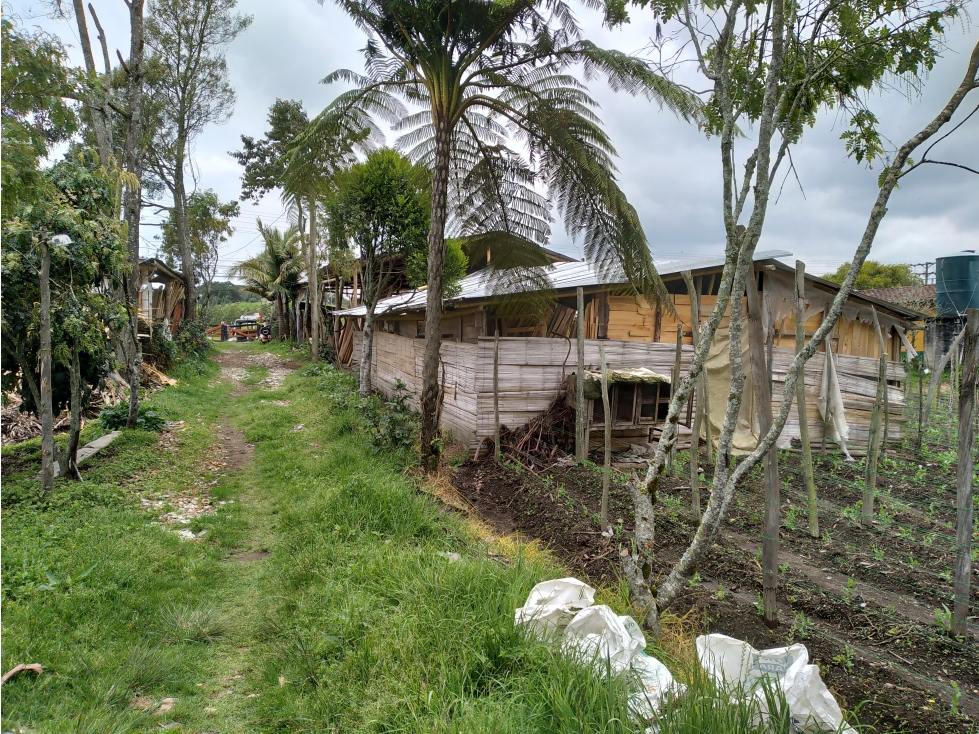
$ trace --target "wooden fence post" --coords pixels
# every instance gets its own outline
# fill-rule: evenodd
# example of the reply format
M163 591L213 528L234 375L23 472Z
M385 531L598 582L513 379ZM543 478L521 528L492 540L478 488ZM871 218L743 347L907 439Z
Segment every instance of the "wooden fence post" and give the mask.
M678 319L677 324L675 361L671 377L671 396L673 395L680 380L682 349L683 327L682 323ZM671 469L676 473L677 469L676 460L676 441L669 454L669 464Z
M780 487L777 446L773 445L764 459L765 487L765 513L763 543L763 602L764 622L771 630L779 626L776 599L778 576L778 552L780 521ZM759 423L759 437L766 435L772 426L772 405L767 366L765 362L766 349L761 310L762 304L758 291L757 274L753 271L746 284L748 307L749 355L756 415Z
M578 287L576 292L577 298L577 369L575 384L576 393L575 398L576 411L575 436L576 460L582 462L586 460L588 455L588 442L587 419L585 412L584 381L583 375L584 369L584 301L583 288Z
M973 446L975 439L973 424L979 368L979 309L968 309L959 402L957 460L957 518L956 535L957 557L954 591L954 601L952 631L955 635L965 636L967 631L971 572L971 551L973 524Z
M500 435L499 404L499 329L496 329L494 335L494 356L493 379L494 411L494 428L495 460L499 465L501 458Z
M802 464L804 480L808 496L809 532L811 537L819 538L819 528L817 498L817 490L814 479L811 442L809 433L805 387L805 366L800 372L796 389L797 411L799 415L800 439L802 447ZM795 281L795 328L796 354L800 353L804 348L805 342L805 263L797 259Z
M875 309L872 305L873 320L876 330L880 352L877 389L874 405L872 410L866 461L865 484L861 512L861 523L866 526L871 526L873 522L875 493L877 477L877 465L880 449L882 425L882 413L886 388L886 378L887 362L882 333Z
M699 481L699 445L703 414L703 398L701 392L702 380L698 380L698 384L692 389L690 399L696 401L696 408L691 436L690 459L690 476L691 504L695 519L699 521L701 517L700 486ZM687 288L691 304L691 324L692 338L695 348L698 341L700 312L699 305L699 297L690 271L683 271L682 276Z
M604 415L604 464L600 518L600 522L603 534L608 527L608 507L611 465L611 448L612 418L608 390L607 364L603 345L599 345L599 351L601 374L601 386Z

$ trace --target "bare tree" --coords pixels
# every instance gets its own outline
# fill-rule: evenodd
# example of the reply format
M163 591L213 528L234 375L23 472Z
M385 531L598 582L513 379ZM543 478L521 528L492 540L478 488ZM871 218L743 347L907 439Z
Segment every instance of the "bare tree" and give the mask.
M251 17L234 13L237 0L156 0L150 4L150 15L147 22L147 40L153 51L147 78L153 92L153 102L148 121L152 126L152 140L148 163L150 169L172 195L185 289L184 319L195 319L197 294L193 253L187 211L188 194L186 176L190 167L189 154L192 143L209 124L226 122L232 113L236 97L229 80L224 50L251 22Z
M715 540L738 482L772 449L785 424L801 371L832 330L872 245L889 200L914 151L939 133L976 85L979 45L972 53L964 79L942 111L926 126L892 154L879 179L880 189L846 277L817 331L789 366L778 412L752 452L737 464L732 461L732 442L745 384L742 350L744 319L742 300L756 277L752 258L763 229L773 185L782 167L791 165L790 148L814 121L820 105L833 101L850 111L853 129L843 136L850 152L861 162L884 154L876 119L863 105L862 92L900 71L915 80L932 65L941 43L941 30L934 17L954 18L960 11L960 3L910 3L897 18L888 5L853 8L846 2L816 2L798 7L776 2L751 6L740 0L726 0L708 17L685 0L655 6L662 17L677 23L709 88L707 126L719 142L723 180L723 213L726 236L726 259L716 305L699 334L689 373L681 380L673 396L654 460L643 479L634 478L630 485L636 506L636 529L631 553L622 559L636 612L654 632L659 630L659 612L672 604ZM653 501L678 433L678 418L701 372L723 315L730 306L731 388L720 434L710 501L691 544L663 583L653 589L649 573L653 552ZM755 131L740 184L735 169L735 142L749 124ZM874 49L874 61L867 60L867 49Z

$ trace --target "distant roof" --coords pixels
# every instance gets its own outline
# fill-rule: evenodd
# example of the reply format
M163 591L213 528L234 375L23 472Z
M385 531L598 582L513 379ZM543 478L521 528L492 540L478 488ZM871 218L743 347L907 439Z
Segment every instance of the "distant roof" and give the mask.
M182 274L174 269L158 258L146 258L140 260L140 267L146 266L150 270L162 271L173 279L182 280L183 278Z
M552 286L557 291L605 285L620 285L626 283L625 277L619 272L602 273L598 267L588 262L571 261L555 263L546 270ZM458 304L468 301L486 300L495 297L494 286L488 270L481 270L459 281L460 291L456 297L446 300L446 304ZM377 316L394 313L422 310L426 307L426 290L417 290L395 295L380 301L375 312ZM723 256L674 260L656 263L656 270L662 277L679 274L685 271L696 271L723 267L726 261ZM791 256L790 252L779 250L755 252L754 262ZM363 305L333 312L338 316L364 316L367 308Z
M927 303L936 301L936 285L927 285L906 286L878 289L871 289L856 291L859 295L875 298L879 300L902 305Z

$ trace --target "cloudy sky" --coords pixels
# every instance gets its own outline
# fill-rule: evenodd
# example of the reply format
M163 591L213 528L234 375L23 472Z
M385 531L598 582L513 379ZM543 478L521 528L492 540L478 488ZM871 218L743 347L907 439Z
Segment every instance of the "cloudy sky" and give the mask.
M238 98L234 114L225 125L211 127L196 143L194 155L200 175L198 186L216 190L223 200L239 197L241 168L227 153L240 147L240 134L260 137L265 130L268 107L278 98L301 100L311 116L323 109L342 88L325 86L318 81L337 67L360 70L364 35L334 5L308 0L240 0L240 10L254 17L251 27L227 49L228 65ZM613 93L600 83L590 87L601 106L600 114L619 153L620 183L639 213L657 260L717 253L724 239L720 214L720 171L717 141L705 139L696 129L644 100ZM846 158L839 136L847 125L830 110L792 153L799 180L786 179L777 203L770 208L761 249L785 249L807 262L810 272L827 272L851 257L876 194L877 172ZM957 250L979 248L979 177L950 167L930 166L914 172L894 195L870 257L883 261L919 263ZM952 27L947 49L919 97L896 88L870 99L887 137L898 145L932 118L961 80L968 54L979 36L979 27ZM254 217L284 225L286 218L274 193L257 205L243 203L235 234L222 248L222 270L260 249ZM601 45L635 53L645 47L655 28L649 13L633 9L631 25L613 32L602 27L599 14L579 10L586 37ZM19 0L5 5L27 25L39 26L62 37L76 63L82 63L74 21L55 21L45 17L46 4L35 0ZM935 150L934 156L979 167L979 114ZM111 49L128 50L128 25L123 3L116 0L92 0L107 32ZM580 258L580 249L557 228L552 247ZM144 227L144 254L155 253L155 227Z

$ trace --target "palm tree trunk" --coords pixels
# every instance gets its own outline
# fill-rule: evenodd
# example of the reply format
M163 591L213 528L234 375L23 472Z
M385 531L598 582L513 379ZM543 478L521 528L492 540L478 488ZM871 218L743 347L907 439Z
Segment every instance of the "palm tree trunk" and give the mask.
M278 327L278 338L280 341L285 339L286 334L285 327L285 319L283 302L283 298L282 294L277 294L275 303L276 305L276 312Z
M372 380L371 376L372 368L373 341L374 331L374 308L368 308L364 321L362 351L362 355L360 367L360 397L368 397L372 391Z
M433 472L438 467L439 453L436 444L440 419L440 393L438 377L440 357L442 304L443 298L443 276L446 248L444 234L447 216L447 185L450 161L451 128L448 119L436 119L435 144L435 153L432 188L432 211L428 241L429 253L428 262L424 360L423 364L421 405L422 411L421 451L422 465Z

